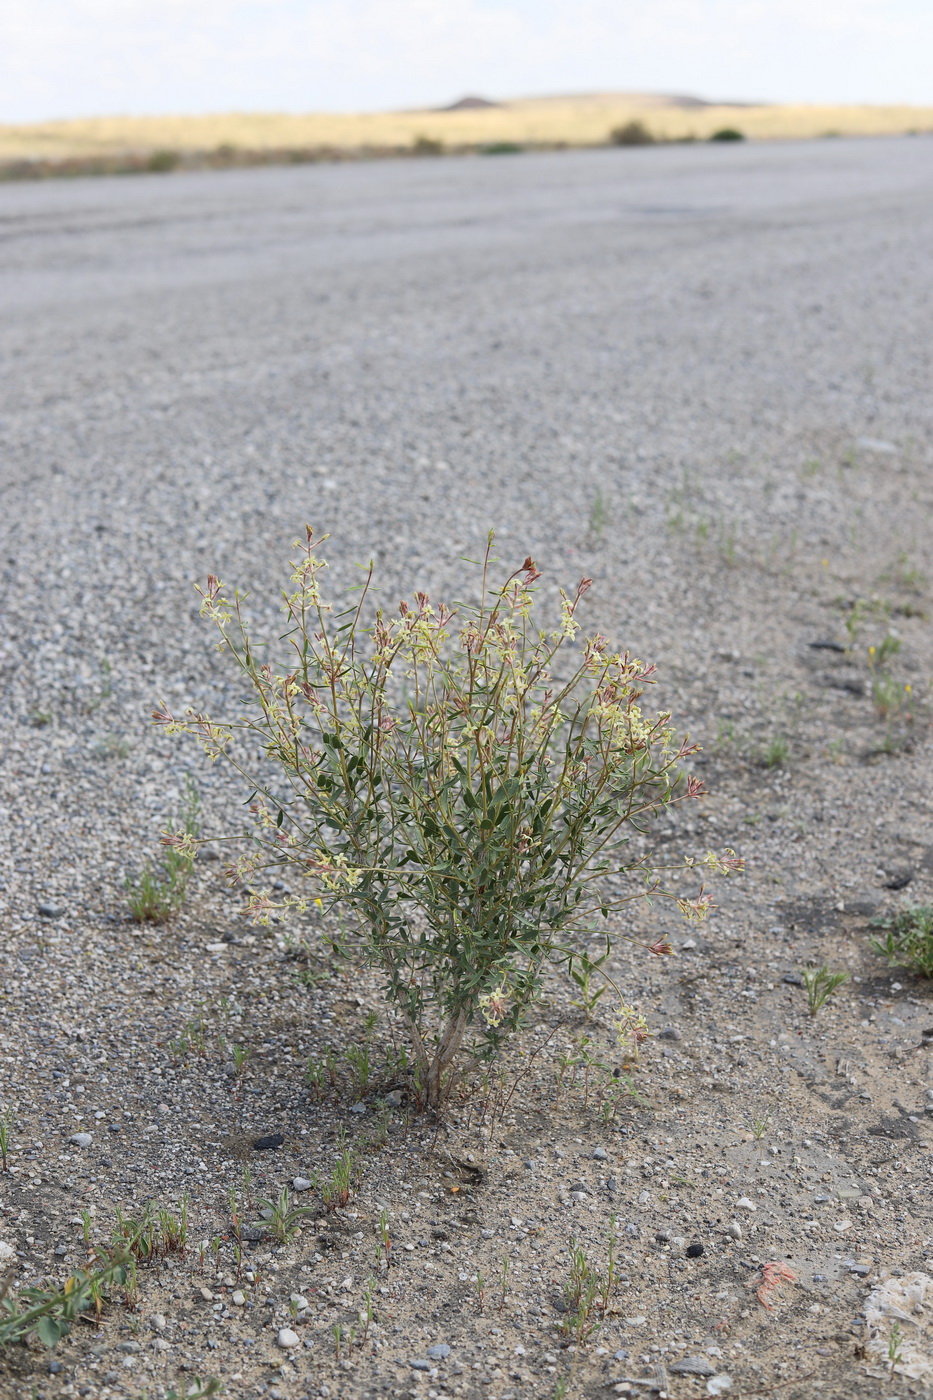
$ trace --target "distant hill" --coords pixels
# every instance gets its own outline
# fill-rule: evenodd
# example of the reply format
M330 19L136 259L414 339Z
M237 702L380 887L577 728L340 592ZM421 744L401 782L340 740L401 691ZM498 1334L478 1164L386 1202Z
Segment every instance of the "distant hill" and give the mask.
M15 176L139 169L167 170L180 166L231 165L296 160L341 159L410 153L426 156L446 151L607 145L612 131L637 121L658 141L704 140L721 128L739 128L746 137L760 140L933 132L933 108L717 102L690 95L613 92L595 92L505 99L466 95L442 109L359 113L233 113L197 116L105 117L0 126L0 175Z

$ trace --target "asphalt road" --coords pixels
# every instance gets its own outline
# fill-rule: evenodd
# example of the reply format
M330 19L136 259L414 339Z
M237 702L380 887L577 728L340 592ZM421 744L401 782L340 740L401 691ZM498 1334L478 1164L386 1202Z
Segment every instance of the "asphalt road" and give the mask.
M143 769L154 749L146 717L156 695L196 700L212 682L213 654L196 615L192 583L212 569L273 604L290 544L306 519L331 532L334 589L353 582L353 561L375 556L392 597L420 585L454 594L464 586L459 554L476 552L490 525L500 530L503 558L534 553L553 582L594 574L593 615L606 633L667 664L687 713L708 723L734 679L717 677L714 652L780 655L793 642L796 579L815 569L882 571L900 552L923 551L928 507L899 485L902 459L929 477L933 300L933 139L924 138L598 151L50 182L0 187L0 562L3 567L7 714L15 724L36 712L55 714L63 749L127 737L141 769L99 764L88 783L88 841L111 809L136 815L135 788L166 804L172 794ZM34 757L24 805L51 822L60 789ZM892 445L856 478L844 468L862 437ZM87 709L104 668L113 677L105 706ZM20 801L23 778L9 778L6 802ZM152 821L140 808L140 840Z

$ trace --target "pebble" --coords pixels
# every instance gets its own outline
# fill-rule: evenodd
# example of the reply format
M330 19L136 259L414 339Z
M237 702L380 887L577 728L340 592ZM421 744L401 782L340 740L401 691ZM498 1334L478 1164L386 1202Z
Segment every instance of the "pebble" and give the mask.
M430 1360L422 1359L409 1360L409 1365L411 1369L421 1372L429 1372L432 1368Z
M726 1232L733 1240L740 1242L743 1237L742 1229L738 1221L734 1220L727 1226Z
M57 919L63 917L65 913L64 908L48 902L38 903L37 910L40 917L48 919Z
M676 1027L665 1027L658 1034L658 1039L676 1042L682 1041L682 1034Z
M92 1134L83 1132L79 1132L69 1137L68 1141L73 1144L81 1148L87 1148L92 1144L93 1140Z
M198 1290L198 1296L204 1301L213 1301L214 1296L211 1290L205 1286L201 1285Z
M384 1095L384 1100L390 1107L401 1107L404 1101L404 1093L400 1090L393 1090Z
M367 1106L363 1103L359 1102L351 1106L349 1112L359 1115L364 1115L367 1111Z
M292 1181L292 1187L297 1192L307 1191L312 1188L313 1183L310 1179L300 1176L296 1176Z
M705 1246L701 1243L692 1243L687 1248L685 1252L688 1258L699 1258L705 1253Z
M235 1306L240 1307L245 1306L246 1298L242 1290L235 1290L231 1296L231 1301Z
M16 1256L16 1250L6 1242L0 1241L0 1265L15 1260Z
M160 1332L164 1331L167 1325L166 1317L160 1313L156 1313L150 1316L149 1323L150 1329L156 1332Z
M883 455L889 455L896 454L898 450L895 444L888 441L867 436L861 436L856 439L856 447L864 450Z
M715 1369L707 1358L701 1355L690 1355L670 1364L667 1369L674 1375L690 1375L704 1377L714 1376Z
M794 986L801 987L805 986L803 977L799 973L793 972L789 972L782 977L782 982Z
M291 1349L300 1345L300 1339L294 1331L288 1328L283 1328L278 1332L277 1341L278 1345L284 1349Z
M449 1356L451 1352L450 1346L444 1343L440 1343L430 1346L427 1350L427 1356L433 1360L442 1360ZM520 1347L515 1350L520 1354L524 1354L524 1348Z
M254 1149L262 1151L275 1149L282 1146L285 1140L284 1135L276 1133L262 1136L253 1141L253 1145Z
M719 1374L710 1378L707 1383L707 1393L714 1396L719 1395L731 1387L731 1377L725 1374Z
M118 1342L116 1349L121 1352L132 1354L138 1353L142 1351L142 1346L138 1341L132 1340Z
M748 1197L744 1196L737 1200L736 1207L750 1212L757 1211L757 1204L748 1198Z

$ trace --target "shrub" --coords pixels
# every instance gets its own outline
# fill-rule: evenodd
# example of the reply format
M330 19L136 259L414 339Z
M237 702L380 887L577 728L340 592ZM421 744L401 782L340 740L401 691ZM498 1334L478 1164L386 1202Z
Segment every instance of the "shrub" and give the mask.
M168 173L177 169L181 162L181 157L178 151L170 150L159 150L152 153L148 159L146 167L149 172L156 173Z
M610 142L617 146L644 146L654 144L656 139L644 123L636 119L612 130L610 134Z
M711 134L708 139L712 142L740 142L746 139L744 133L735 128L722 128Z
M444 142L438 139L420 135L413 140L412 151L415 155L427 156L438 156L444 154Z
M510 141L499 141L480 147L480 153L485 155L492 156L518 154L523 153L524 149L521 145Z
M876 921L875 926L885 930L885 937L870 939L872 948L893 966L907 968L914 973L925 978L933 978L933 906L927 905L906 906L891 918Z
M228 873L250 886L260 871L290 866L311 883L312 892L273 899L271 890L252 890L249 911L258 923L308 909L315 895L353 911L364 948L410 1032L422 1095L435 1109L445 1101L461 1051L492 1056L539 991L548 964L589 965L574 945L632 900L654 894L674 899L686 917L703 917L712 901L703 888L690 900L662 887L660 867L628 846L664 805L701 795L702 783L682 773L682 761L698 747L675 740L668 713L647 715L638 703L656 668L609 649L599 634L577 646L579 605L592 581L584 579L571 597L561 591L560 622L548 632L533 626L537 567L529 557L499 585L490 584L490 533L477 603L434 607L424 592L389 617L379 610L363 625L374 570L371 564L357 604L332 622L320 590L323 569L308 528L284 607L290 652L276 665L251 639L239 594L229 600L213 575L202 592L203 607L248 684L244 717L222 724L190 710L177 719L164 709L153 715L158 725L197 736L212 759L224 755L245 775L252 761L239 749L241 736L258 742L270 763L250 773L255 821L251 847ZM705 857L708 866L726 873L742 864L730 853ZM619 1015L627 1028L634 1013L622 1004ZM629 877L623 890L609 888L617 876ZM652 953L672 951L659 939Z

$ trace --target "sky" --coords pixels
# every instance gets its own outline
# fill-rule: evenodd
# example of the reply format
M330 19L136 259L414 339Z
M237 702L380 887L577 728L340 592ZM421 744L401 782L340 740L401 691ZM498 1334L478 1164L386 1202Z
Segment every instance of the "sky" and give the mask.
M933 105L933 0L3 0L0 4L0 122L34 121L71 116L248 111L360 111L442 105L469 92L495 98L606 90L682 93L725 100L909 103Z

